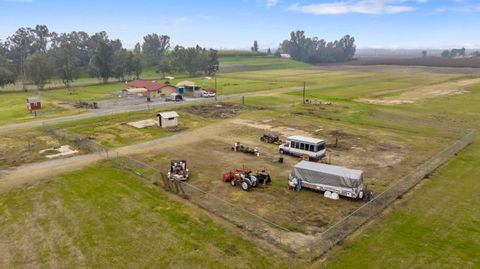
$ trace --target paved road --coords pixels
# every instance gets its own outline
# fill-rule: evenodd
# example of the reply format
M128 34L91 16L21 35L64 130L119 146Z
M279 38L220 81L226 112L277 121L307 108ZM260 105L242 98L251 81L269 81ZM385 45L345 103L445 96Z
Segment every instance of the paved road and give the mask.
M0 126L0 133L9 131L21 128L42 126L44 124L54 124L71 121L91 118L106 115L112 115L121 113L161 108L183 104L206 103L215 101L215 98L194 98L179 102L164 102L148 103L128 105L116 107L117 108L90 110L89 112L82 114L60 117L42 120L39 120ZM220 96L218 98L219 101L241 98L243 96L258 96L273 95L288 91L301 89L301 87L289 87L278 89L237 94Z

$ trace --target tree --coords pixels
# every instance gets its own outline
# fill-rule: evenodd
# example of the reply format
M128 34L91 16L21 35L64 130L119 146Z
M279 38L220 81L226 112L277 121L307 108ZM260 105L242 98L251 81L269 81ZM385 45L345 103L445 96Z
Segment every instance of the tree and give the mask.
M34 45L36 49L45 53L47 52L47 46L49 41L50 33L48 27L45 25L36 25L35 29L32 30L36 37L36 39Z
M139 42L138 41L135 45L134 49L134 53L137 55L140 55L141 53L141 46Z
M134 54L133 57L131 64L131 68L134 75L135 75L135 79L139 79L143 69L142 60L140 55L136 54Z
M444 50L443 52L442 50L441 56L444 58L449 58L450 56L450 51L448 50Z
M170 73L174 71L173 66L174 65L172 57L168 56L166 56L162 58L157 66L156 70L158 74L159 73L162 74L162 77L165 77L165 75Z
M92 36L90 40L89 52L90 58L89 66L90 75L93 77L97 77L102 79L103 83L107 83L109 78L114 75L114 57L116 49L121 48L121 43L118 41L110 41L106 33L104 32L100 32Z
M338 40L331 42L327 42L324 40L317 37L309 38L311 37L306 37L304 31L297 31L295 32L291 32L289 40L284 40L280 45L280 47L276 54L284 53L289 54L292 58L296 60L316 64L314 63L331 62L339 62L350 61L354 56L356 51L355 38L351 36L347 35Z
M426 57L428 52L425 50L423 51L422 52L422 57L426 58L424 57Z
M79 73L79 62L77 56L75 45L70 41L68 39L64 38L56 49L54 53L55 57L55 65L57 69L57 73L66 87L70 92L71 84L74 80L78 79Z
M251 49L253 52L258 52L259 48L257 40L255 40Z
M14 35L8 38L9 44L9 50L10 54L22 76L22 81L23 89L26 90L25 84L26 82L26 73L25 62L27 57L35 51L34 43L36 39L34 33L32 29L27 27L27 28L22 27L17 30Z
M49 56L41 50L36 52L27 58L26 63L27 77L32 80L39 90L42 90L47 82L50 80L54 72L51 60Z
M125 81L125 77L126 75L130 75L132 72L130 66L130 56L129 52L125 49L121 49L117 51L116 50L114 57L114 67L113 74L117 79L121 81Z
M270 48L268 48L267 53L268 56L272 55L272 52Z
M142 46L142 50L145 61L149 66L156 66L169 48L170 46L170 37L165 35L160 35L155 34L150 34L144 37L144 41Z
M0 87L3 87L9 84L15 84L17 75L16 70L16 68L14 62L10 60L0 53Z

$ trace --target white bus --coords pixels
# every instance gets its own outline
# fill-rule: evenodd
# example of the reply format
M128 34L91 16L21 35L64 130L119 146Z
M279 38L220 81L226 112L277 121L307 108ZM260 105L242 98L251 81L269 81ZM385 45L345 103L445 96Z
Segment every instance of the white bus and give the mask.
M325 142L324 140L306 137L300 136L291 136L286 139L286 143L279 146L279 150L280 154L287 154L297 156L308 156L310 160L314 160L317 161L325 157L326 153Z

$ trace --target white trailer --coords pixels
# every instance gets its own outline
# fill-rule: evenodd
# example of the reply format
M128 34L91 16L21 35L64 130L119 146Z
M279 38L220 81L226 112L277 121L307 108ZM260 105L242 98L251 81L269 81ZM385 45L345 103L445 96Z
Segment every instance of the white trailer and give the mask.
M373 195L370 191L365 190L363 184L363 171L357 170L331 165L306 161L302 161L295 165L289 176L289 181L296 181L300 183L302 188L306 188L318 191L334 193L346 197L357 199L370 200Z

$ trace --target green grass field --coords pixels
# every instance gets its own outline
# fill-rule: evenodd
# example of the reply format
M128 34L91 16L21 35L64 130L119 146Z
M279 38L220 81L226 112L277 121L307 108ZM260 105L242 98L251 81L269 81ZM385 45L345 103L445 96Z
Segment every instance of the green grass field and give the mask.
M120 171L108 164L100 164L27 189L0 194L0 267L5 268L59 267L64 268L80 267L87 268L270 268L291 268L284 260L256 247L230 230L215 222L201 211L177 201L173 201L160 191L146 185L131 175Z
M355 238L344 243L339 251L331 258L324 268L473 268L480 268L480 219L479 200L480 185L478 181L480 174L480 138L474 144L424 182L419 188L394 206L392 211L382 220L381 224L372 226L364 234L358 234Z
M28 258L38 264L50 267L52 261L65 261L64 267L69 267L82 257L85 267L132 267L137 259L145 261L144 267L268 268L289 267L282 261L264 254L250 243L236 237L227 228L223 228L201 213L169 198L105 164L75 173L51 183L0 195L0 242L14 242L11 248L7 266L20 265ZM221 72L217 75L218 94L231 94L264 91L272 91L264 96L247 96L245 100L248 111L239 115L240 119L251 119L313 132L317 130L342 130L367 142L400 145L408 150L409 154L400 164L385 168L386 174L398 176L409 171L404 170L406 163L410 168L431 156L470 129L480 130L480 84L469 85L455 94L423 99L408 104L390 105L362 102L362 98L377 100L399 97L406 93L416 93L418 88L430 88L434 91L442 84L472 78L462 73L388 69L376 72L365 70L329 70L279 58L247 57L221 57ZM480 268L479 252L480 248L478 181L480 160L480 138L476 142L397 203L380 219L339 246L325 264L313 264L313 267L340 268L350 267L357 268ZM160 129L137 130L123 124L129 121L146 119L153 115L149 112L136 112L60 124L69 131L93 137L108 147L118 147L174 134ZM59 100L91 100L108 98L121 84L105 85L79 88L69 97L64 90L54 90L44 97L50 113L40 117L49 117L82 112L61 108ZM33 119L26 112L25 103L26 93L8 93L0 98L0 124ZM195 129L217 121L187 113L182 115L182 130ZM330 105L301 105L303 81L307 83L306 97L311 100L329 101ZM188 78L179 76L173 82L189 79L206 88L213 88L215 81L202 78ZM63 240L50 241L44 238L54 234ZM256 139L257 133L250 132L244 135ZM390 181L383 180L383 189ZM47 233L48 228L59 232ZM169 240L174 240L172 244L163 244ZM134 253L127 257L120 253ZM140 246L131 242L142 242Z

